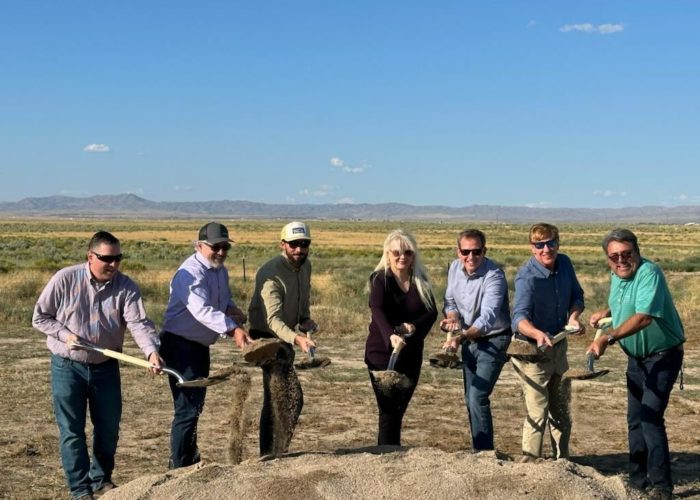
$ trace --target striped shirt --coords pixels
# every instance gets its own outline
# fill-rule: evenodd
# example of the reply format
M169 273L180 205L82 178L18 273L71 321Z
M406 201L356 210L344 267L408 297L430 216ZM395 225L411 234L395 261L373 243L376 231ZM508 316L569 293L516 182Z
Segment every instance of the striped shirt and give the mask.
M95 364L105 362L109 359L100 353L69 349L66 342L71 333L100 347L122 352L125 330L128 328L137 344L147 357L159 349L159 339L153 322L147 318L139 287L129 278L118 271L109 282L98 282L92 276L87 263L70 266L58 271L50 280L42 292L35 306L32 322L33 327L47 335L47 346L53 354L79 362Z

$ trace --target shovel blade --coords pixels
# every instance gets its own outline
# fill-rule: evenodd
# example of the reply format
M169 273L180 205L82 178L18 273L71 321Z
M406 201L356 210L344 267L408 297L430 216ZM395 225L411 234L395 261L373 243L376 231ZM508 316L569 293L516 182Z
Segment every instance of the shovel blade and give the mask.
M591 380L607 374L611 371L606 369L595 371L581 370L573 369L567 371L562 377L573 380Z

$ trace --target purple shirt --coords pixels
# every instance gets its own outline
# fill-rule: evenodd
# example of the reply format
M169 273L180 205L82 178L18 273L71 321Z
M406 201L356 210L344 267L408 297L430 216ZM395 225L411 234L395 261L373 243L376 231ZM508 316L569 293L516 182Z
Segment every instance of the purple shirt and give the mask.
M404 292L397 283L391 270L387 270L386 274L382 271L374 272L370 278L370 291L369 304L371 311L371 321L365 351L365 362L371 370L385 370L387 366L392 350L390 339L395 327L405 322L413 324L416 328L415 334L406 339L406 345L400 353L396 369L415 378L420 371L422 360L424 341L437 317L437 311L433 309L428 309L422 301L414 282L412 281L408 292Z
M138 286L127 276L118 271L109 282L98 282L92 276L87 262L65 268L57 272L50 280L42 292L35 306L32 322L33 327L47 335L47 345L50 351L59 356L80 362L95 363L105 362L109 359L100 353L69 349L66 342L71 333L103 348L121 352L123 346L125 330L128 328L137 344L147 357L159 349L159 339L153 323L147 318Z

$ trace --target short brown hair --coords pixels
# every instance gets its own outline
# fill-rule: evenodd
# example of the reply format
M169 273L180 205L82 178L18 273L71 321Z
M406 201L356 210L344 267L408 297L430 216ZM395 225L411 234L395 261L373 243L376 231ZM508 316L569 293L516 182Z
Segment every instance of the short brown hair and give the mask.
M552 239L559 242L559 231L557 227L551 224L545 223L539 223L532 225L529 231L529 242L540 241L546 239Z

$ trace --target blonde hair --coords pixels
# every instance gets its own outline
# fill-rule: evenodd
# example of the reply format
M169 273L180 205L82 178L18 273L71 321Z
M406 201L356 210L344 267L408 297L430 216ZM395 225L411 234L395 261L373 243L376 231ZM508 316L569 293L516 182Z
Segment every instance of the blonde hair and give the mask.
M538 240L542 240L546 238L553 239L559 242L559 232L557 227L553 225L546 223L538 223L531 226L529 233L529 238L530 242Z
M411 281L415 284L422 302L430 310L435 310L436 306L431 284L426 269L422 263L415 238L412 234L402 229L398 229L389 233L383 244L383 253L381 258L374 271L384 271L386 276L386 271L390 268L390 264L388 254L391 250L392 243L398 242L400 251L412 250L413 254L413 258L411 272Z

